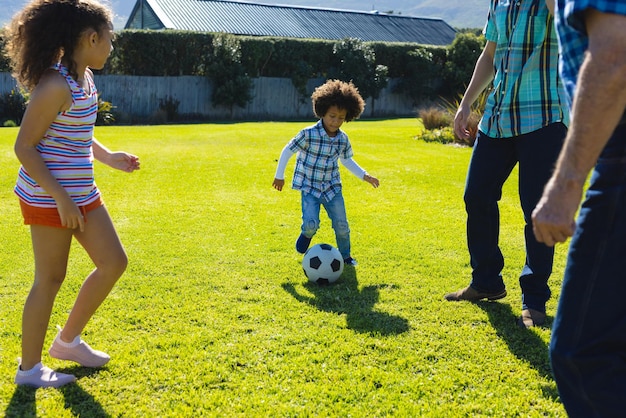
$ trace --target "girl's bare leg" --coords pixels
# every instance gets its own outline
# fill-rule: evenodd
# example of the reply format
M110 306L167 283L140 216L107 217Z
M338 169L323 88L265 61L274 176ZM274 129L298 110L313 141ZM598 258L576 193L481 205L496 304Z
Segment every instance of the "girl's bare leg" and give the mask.
M72 230L36 225L31 225L31 233L35 264L35 280L25 303L22 319L22 359L21 366L22 370L29 370L41 361L41 356L46 333L54 301L59 289L65 278L72 235Z
M83 232L74 231L74 236L84 248L94 263L95 268L87 278L82 286L66 323L61 333L61 340L68 343L73 341L83 330L89 320L110 292L125 270L128 262L126 254L105 206L101 206L87 214L87 221Z

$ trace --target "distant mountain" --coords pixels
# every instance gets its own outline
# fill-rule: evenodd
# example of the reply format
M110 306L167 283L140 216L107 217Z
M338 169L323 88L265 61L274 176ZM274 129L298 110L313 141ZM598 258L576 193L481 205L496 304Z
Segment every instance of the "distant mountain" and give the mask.
M381 13L390 13L407 16L441 18L455 28L482 28L485 23L489 1L483 0L371 0L371 3L361 0L251 0L247 2L253 2L265 4L296 5L295 6L328 8L359 11L371 11L375 10ZM114 12L114 28L123 29L130 14L137 0L105 0L104 4L110 4ZM0 0L0 24L4 25L9 22L13 15L23 7L30 0Z

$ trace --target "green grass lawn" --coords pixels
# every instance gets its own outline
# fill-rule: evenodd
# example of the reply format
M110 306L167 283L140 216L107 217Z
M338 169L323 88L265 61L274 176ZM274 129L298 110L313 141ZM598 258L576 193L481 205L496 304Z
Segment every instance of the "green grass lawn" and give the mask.
M43 356L45 365L78 375L78 383L59 389L21 389L12 384L20 351L21 311L32 282L33 264L29 232L22 222L13 188L18 167L12 148L17 128L0 129L0 412L10 416L88 417L303 416L377 417L382 416L565 416L551 375L547 351L551 328L520 330L514 323L521 310L518 276L524 260L523 221L517 194L517 171L507 182L501 204L501 245L507 261L503 274L510 294L498 303L447 303L442 295L468 284L471 271L465 243L465 215L462 196L471 149L424 142L413 138L421 130L417 118L379 121L356 121L345 125L358 163L382 182L376 190L342 168L345 200L352 233L353 256L360 262L356 269L347 269L337 283L326 288L308 284L293 245L300 228L300 194L287 187L280 193L271 187L278 156L285 143L308 123L249 123L140 127L97 127L97 136L105 145L140 155L142 170L129 175L97 164L96 179L130 257L129 268L82 334L93 347L107 351L113 359L103 370L92 370ZM55 336L54 325L64 323L82 281L92 267L81 247L73 248L67 278L57 298L45 344L46 351ZM558 248L551 286L554 295L548 306L549 325L554 314L565 260L565 246ZM335 243L330 222L322 210L322 227L312 243ZM286 170L289 185L295 157Z

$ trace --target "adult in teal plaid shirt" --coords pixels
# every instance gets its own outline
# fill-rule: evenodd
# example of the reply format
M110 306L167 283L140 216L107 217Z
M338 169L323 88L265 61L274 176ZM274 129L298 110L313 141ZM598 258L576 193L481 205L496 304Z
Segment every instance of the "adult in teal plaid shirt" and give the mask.
M558 0L555 14L561 53L561 73L572 101L572 123L554 173L533 215L533 221L538 239L550 246L572 237L550 345L552 368L562 401L570 417L623 417L626 392L626 257L626 3L622 0ZM585 199L574 222L589 171L592 171Z
M519 280L522 292L522 312L517 324L526 327L544 324L546 316L546 303L551 294L547 281L552 271L554 249L536 240L532 232L531 215L550 176L567 131L568 117L565 107L565 95L558 73L558 47L553 18L544 0L492 0L484 33L487 41L455 117L455 133L462 138L469 138L468 121L471 106L483 90L492 85L478 131L468 171L464 196L467 215L467 240L472 270L471 285L444 297L450 301L498 300L506 296L506 288L501 273L504 266L504 258L498 244L500 221L498 203L502 194L502 188L516 164L519 164L519 197L526 224L524 230L526 249L526 258Z

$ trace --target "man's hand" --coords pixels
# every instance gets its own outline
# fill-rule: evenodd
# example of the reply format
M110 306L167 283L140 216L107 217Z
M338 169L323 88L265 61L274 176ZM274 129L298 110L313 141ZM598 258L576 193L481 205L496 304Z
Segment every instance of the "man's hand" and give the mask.
M454 131L458 138L464 140L468 140L471 134L468 128L469 120L471 114L471 110L469 106L461 103L455 115L454 122Z
M553 246L558 242L564 242L573 235L576 227L575 219L575 215L582 197L582 184L576 184L572 182L559 181L553 176L547 184L542 197L532 213L533 231L537 240L544 243L549 246Z

